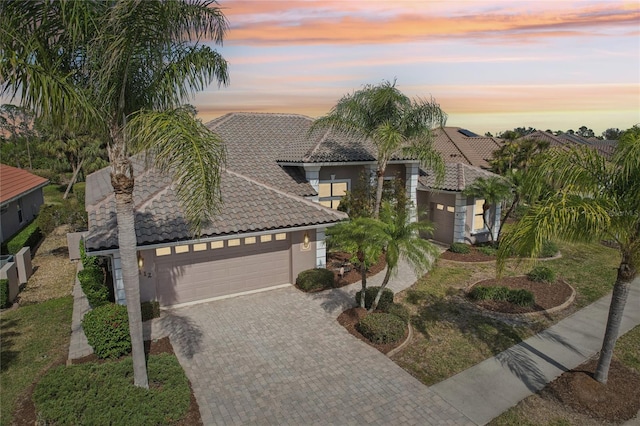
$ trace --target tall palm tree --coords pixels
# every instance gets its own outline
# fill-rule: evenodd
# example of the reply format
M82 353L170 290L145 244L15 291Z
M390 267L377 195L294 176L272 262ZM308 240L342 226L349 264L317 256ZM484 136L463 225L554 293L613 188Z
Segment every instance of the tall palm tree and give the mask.
M365 85L362 89L341 98L328 114L316 120L310 131L319 128L332 128L345 134L371 139L377 150L377 189L373 217L378 219L381 204L385 171L388 163L395 155L407 156L420 160L423 166L435 169L441 179L444 175L444 163L438 152L432 146L432 127L445 125L446 115L434 100L411 99L395 88L395 82L385 81L378 85Z
M396 271L400 257L407 260L419 276L426 273L433 262L438 256L439 252L436 246L427 240L420 237L421 232L432 233L434 229L433 225L427 221L413 222L408 222L408 208L404 205L400 205L385 201L382 206L380 217L382 228L386 241L384 250L387 269L381 286L370 308L370 313L376 309L384 289L388 284L392 274Z
M533 204L525 215L503 239L498 252L498 273L502 270L511 249L522 255L537 256L546 240L556 238L571 241L590 241L611 240L616 242L621 258L613 291L603 342L594 378L601 383L607 383L608 372L631 282L637 276L640 263L640 185L640 126L634 126L621 137L611 163L607 161L593 149L586 147L574 148L568 151L554 149L541 156L530 171L547 195L538 202ZM545 189L550 185L556 190L551 196Z
M141 319L139 279L137 267L133 196L135 181L130 155L147 150L155 166L172 174L178 196L196 234L205 220L215 212L219 202L220 167L224 160L224 149L219 138L208 130L183 103L193 94L211 83L226 84L228 78L226 62L219 53L200 42L208 39L220 45L228 27L226 19L213 0L114 0L108 1L54 0L7 0L0 3L0 83L3 93L20 96L22 104L53 123L65 126L72 122L102 133L106 140L115 197L119 247L133 349L134 382L136 386L148 388Z
M468 187L463 192L464 195L476 198L484 199L483 206L483 220L484 226L488 229L491 243L495 244L494 234L495 218L495 211L491 216L491 206L500 203L505 200L509 199L512 195L512 188L508 181L501 177L495 176L485 178L481 177L476 180Z
M360 268L361 276L362 296L360 300L361 307L365 309L365 299L364 295L367 287L367 269L377 262L381 254L386 241L386 236L382 229L381 222L375 219L363 217L359 217L348 221L339 223L331 227L326 230L327 245L339 249L352 255L355 262Z

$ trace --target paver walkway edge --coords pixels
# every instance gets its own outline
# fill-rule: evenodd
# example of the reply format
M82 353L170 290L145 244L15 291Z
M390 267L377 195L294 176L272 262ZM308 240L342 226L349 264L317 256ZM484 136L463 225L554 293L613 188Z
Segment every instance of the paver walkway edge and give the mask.
M434 391L477 424L484 425L523 399L541 389L548 383L565 371L573 369L596 354L601 348L611 298L610 294L557 323L544 331L452 377L430 387ZM632 283L626 305L620 331L620 336L640 324L640 277Z

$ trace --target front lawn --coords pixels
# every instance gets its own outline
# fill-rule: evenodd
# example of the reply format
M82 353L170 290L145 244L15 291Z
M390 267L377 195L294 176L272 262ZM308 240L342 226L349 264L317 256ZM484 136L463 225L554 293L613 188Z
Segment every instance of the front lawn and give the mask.
M463 289L480 280L495 277L495 264L465 264L440 261L435 268L411 287L398 295L396 299L405 304L412 312L411 320L415 331L413 340L405 349L393 357L394 361L425 384L431 385L454 375L502 351L539 332L567 315L607 294L614 285L619 258L617 251L599 244L559 244L562 258L538 263L553 269L558 277L565 280L576 289L577 297L573 306L556 314L524 320L501 321L481 314L470 306L463 294ZM531 261L524 261L519 264L510 260L505 276L522 275L532 268Z
M17 399L31 384L37 378L54 363L65 360L69 344L73 300L71 296L67 296L6 311L0 314L0 333L2 340L0 348L0 386L2 393L0 400L0 424L9 425L12 420L12 415Z

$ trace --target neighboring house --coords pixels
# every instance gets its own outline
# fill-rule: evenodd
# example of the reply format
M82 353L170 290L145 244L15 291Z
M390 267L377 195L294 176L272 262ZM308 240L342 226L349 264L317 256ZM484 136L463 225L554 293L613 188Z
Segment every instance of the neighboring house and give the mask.
M164 306L184 305L241 293L260 291L294 283L299 271L326 265L325 228L347 218L345 214L336 210L345 191L350 190L363 176L373 178L377 167L375 146L370 142L324 130L309 133L313 118L292 114L231 113L209 122L206 126L218 134L227 146L227 161L221 184L223 204L220 213L204 228L200 239L193 240L169 179L153 169L145 170L143 157L134 157L136 183L134 195L142 300L157 300ZM89 216L89 230L85 243L88 253L111 256L117 300L124 301L119 259L113 190L110 184L109 169L105 168L87 177L86 206ZM419 206L418 194L419 162L411 158L395 157L388 163L386 178L403 178L410 199ZM472 148L465 148L466 154L471 157Z
M423 213L436 227L432 238L437 241L449 244L456 242L463 242L472 244L486 242L490 240L489 230L485 227L483 218L486 213L488 222L494 221L493 230L495 240L500 224L501 205L494 205L487 212L483 211L484 200L465 196L462 192L479 178L486 178L497 175L480 168L460 163L447 163L445 167L445 177L442 183L438 184L432 172L422 173L419 179L417 199L418 210Z
M524 137L536 140L541 140L549 142L550 147L564 147L587 146L593 148L601 155L610 160L614 153L618 143L616 140L601 140L594 138L585 138L578 135L565 133L557 135L542 131L536 131Z
M490 167L489 160L491 160L493 152L499 149L504 143L502 139L491 137L480 136L468 130L457 127L445 127L434 130L434 146L437 151L441 153L443 160L447 163L460 163L482 168L487 169Z
M17 233L37 216L40 208L44 201L43 188L50 182L46 179L35 175L25 170L9 166L4 164L0 164L0 243L10 238Z

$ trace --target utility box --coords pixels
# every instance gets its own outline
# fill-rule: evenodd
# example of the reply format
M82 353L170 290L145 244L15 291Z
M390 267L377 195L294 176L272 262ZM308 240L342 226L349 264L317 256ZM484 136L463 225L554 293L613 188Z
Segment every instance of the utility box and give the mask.
M30 248L28 247L23 247L15 256L15 260L17 267L18 278L19 284L26 284L33 272Z
M18 275L17 268L15 262L11 261L3 265L0 271L0 279L7 279L9 284L9 302L13 303L18 294L19 290Z

